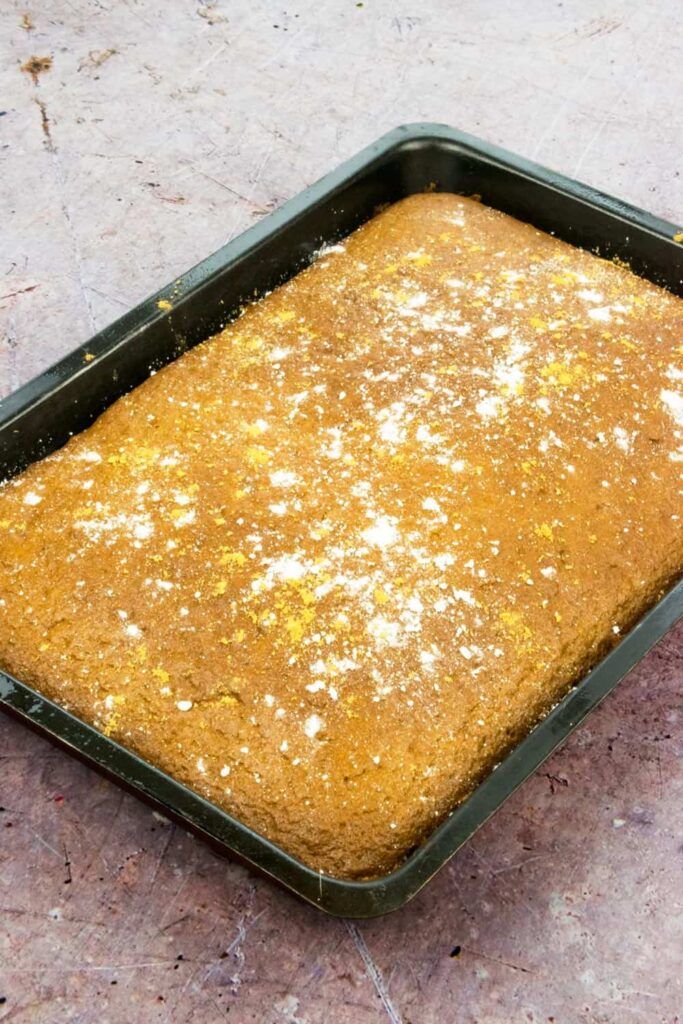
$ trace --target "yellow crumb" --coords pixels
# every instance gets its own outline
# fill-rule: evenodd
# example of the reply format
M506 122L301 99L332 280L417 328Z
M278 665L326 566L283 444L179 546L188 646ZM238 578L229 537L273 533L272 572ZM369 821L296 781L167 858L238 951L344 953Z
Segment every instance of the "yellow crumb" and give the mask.
M246 557L242 552L236 551L232 551L227 548L221 548L222 553L218 563L223 566L227 565L236 566L240 566L244 565L246 561Z
M246 449L246 459L254 465L258 466L267 464L270 461L272 454L269 450L260 446L252 446Z
M553 531L551 526L545 522L534 528L534 532L535 532L537 536L550 540L554 539L553 538Z
M266 431L267 427L263 422L246 423L244 427L246 433L251 437L258 437Z

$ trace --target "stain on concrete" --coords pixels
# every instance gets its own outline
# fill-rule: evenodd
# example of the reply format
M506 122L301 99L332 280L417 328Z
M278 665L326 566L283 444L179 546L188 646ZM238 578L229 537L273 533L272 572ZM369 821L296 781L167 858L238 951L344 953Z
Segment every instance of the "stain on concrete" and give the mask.
M21 66L21 71L29 75L32 79L34 84L38 85L39 76L45 73L51 69L53 65L53 58L50 56L30 56Z

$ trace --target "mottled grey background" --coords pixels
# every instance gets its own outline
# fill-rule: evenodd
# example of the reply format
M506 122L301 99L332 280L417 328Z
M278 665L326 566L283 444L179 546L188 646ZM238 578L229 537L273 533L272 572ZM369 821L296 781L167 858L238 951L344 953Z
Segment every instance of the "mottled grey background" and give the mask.
M679 0L424 2L396 0L302 3L99 0L3 1L0 12L0 213L0 394L8 392L384 131L402 122L436 119L478 134L674 220L683 223L681 164L683 9ZM675 1024L683 1019L683 628L655 650L591 719L476 837L409 907L384 920L356 925L327 919L231 864L14 723L0 717L0 999L0 1020L45 1024L266 1022L270 1024L553 1024ZM21 66L31 57L52 57L52 67L33 79Z

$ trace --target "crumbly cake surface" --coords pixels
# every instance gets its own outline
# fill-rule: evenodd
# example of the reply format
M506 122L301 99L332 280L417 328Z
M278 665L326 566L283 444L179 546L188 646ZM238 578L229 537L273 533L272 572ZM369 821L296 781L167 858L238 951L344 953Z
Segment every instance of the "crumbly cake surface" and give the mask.
M642 279L471 200L447 194L415 195L389 208L225 329L119 400L89 429L0 489L0 664L317 869L342 877L375 877L396 866L679 573L683 562L681 515L683 302Z

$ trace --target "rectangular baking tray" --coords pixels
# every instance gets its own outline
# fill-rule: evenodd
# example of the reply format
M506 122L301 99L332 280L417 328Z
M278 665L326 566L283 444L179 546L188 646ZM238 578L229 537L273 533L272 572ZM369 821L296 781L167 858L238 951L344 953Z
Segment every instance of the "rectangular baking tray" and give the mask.
M483 202L602 256L624 260L639 274L681 295L683 288L683 247L674 240L677 227L591 188L447 126L420 124L399 126L88 341L78 349L0 403L0 478L8 477L61 446L73 434L85 429L106 407L157 369L221 328L245 305L301 270L323 243L336 241L370 218L380 207L417 191L436 190L479 196ZM14 678L0 672L0 706L120 783L234 859L242 861L331 915L362 918L383 915L409 901L683 614L683 585L681 581L662 598L585 678L556 706L451 815L390 875L364 882L341 880L316 872L198 795Z

